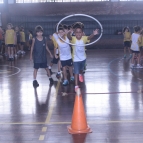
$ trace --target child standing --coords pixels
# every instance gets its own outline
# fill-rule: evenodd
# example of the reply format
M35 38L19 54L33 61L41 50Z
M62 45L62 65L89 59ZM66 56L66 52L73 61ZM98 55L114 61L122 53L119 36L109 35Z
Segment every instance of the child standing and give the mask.
M131 59L132 55L130 51L131 41L131 35L129 27L125 27L123 30L124 42L124 58L126 58L127 51L126 53L127 49L128 50L130 55L129 59L130 57Z
M140 35L138 39L138 42L140 50L140 63L141 61L141 60L143 57L142 58L143 54L143 28L140 33Z
M139 60L140 55L140 51L138 43L138 39L140 35L139 36L140 32L140 29L142 29L138 26L135 26L134 28L134 32L131 37L132 44L131 45L131 49L133 54L131 63L131 67L135 67L134 66L135 59L134 61L135 55L138 57L137 60L137 68L140 68L140 63L139 65L140 61L140 58Z
M8 53L9 59L7 60L12 61L14 60L14 48L13 50L16 41L16 37L15 32L12 28L12 24L10 22L8 25L7 23L7 28L5 36L5 44L6 44L8 49Z
M32 42L33 34L31 30L29 30L28 33L29 37L28 44L29 48L27 49L30 50L31 48Z
M66 43L59 38L55 41L57 42L57 46L59 50L59 55L61 63L63 70L64 80L63 85L65 86L69 84L67 77L67 68L69 69L70 75L70 81L72 82L74 81L73 70L73 65L71 53L71 46L70 48L69 44ZM68 39L64 30L65 29L61 27L61 28L58 29L58 33L61 37L62 38L67 42L69 43L69 39Z
M20 47L22 56L24 54L25 54L24 50L25 38L25 34L24 29L25 28L21 27L20 34Z
M36 34L36 36L34 39L33 37L31 49L30 59L31 61L33 57L34 65L34 69L33 76L34 78L33 83L33 87L35 88L39 86L39 85L36 79L38 70L40 68L44 68L46 70L48 77L49 75L50 85L54 84L53 83L53 79L51 77L50 72L47 66L47 54L46 49L52 58L52 55L47 45L46 39L47 38L43 37L43 28L40 26L36 26L35 30Z
M83 72L86 61L86 59L85 46L84 46L88 41L94 37L94 35L97 35L98 34L98 30L97 29L93 31L93 35L92 33L89 37L87 36L83 36L83 31L82 27L78 26L80 27L75 27L75 28L74 32L75 36L71 36L70 31L69 31L68 35L67 35L72 44L77 44L74 46L72 46L73 51L72 49L73 63L74 67L75 83L75 92L79 87L78 82L78 78L80 82L83 82Z
M21 53L20 46L20 36L19 27L17 25L15 28L16 36L17 40L16 47L17 54L20 54Z

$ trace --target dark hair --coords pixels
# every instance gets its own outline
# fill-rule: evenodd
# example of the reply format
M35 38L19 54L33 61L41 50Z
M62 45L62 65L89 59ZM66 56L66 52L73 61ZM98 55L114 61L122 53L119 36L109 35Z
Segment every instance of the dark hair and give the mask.
M67 30L68 29L68 25L64 24L63 27L63 28Z
M75 27L75 32L77 29L81 29L82 33L83 32L83 28L79 26L80 27L76 26L78 27Z
M129 33L130 31L130 30L128 26L123 28L123 34L126 30L127 29Z
M60 23L58 27L59 30L59 27L63 27L62 23L61 25ZM54 30L55 28L55 32L58 24L58 22L55 26Z
M68 31L69 30L73 27L69 25L68 27Z
M30 30L28 30L29 33L33 35L33 32Z
M24 30L24 27L22 25L20 28L20 31Z
M62 27L58 27L58 31L61 30L65 31L64 30L64 28Z
M134 30L135 32L139 32L141 29L141 27L139 26L134 26Z
M39 32L43 32L43 30L42 26L39 25L35 27L35 33Z
M84 28L84 24L80 22L76 22L72 25L73 29L77 29L78 28L82 29L82 32Z
M143 28L140 33L140 35L143 35Z
M12 27L14 26L10 23L8 23L7 26L10 25Z

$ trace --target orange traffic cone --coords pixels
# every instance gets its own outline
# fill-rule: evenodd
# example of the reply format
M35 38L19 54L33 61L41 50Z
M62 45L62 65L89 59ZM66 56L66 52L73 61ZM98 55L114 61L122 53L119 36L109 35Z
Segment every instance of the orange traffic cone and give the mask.
M82 100L82 96L79 88L77 91L76 99L75 100L73 113L72 118L72 123L71 125L66 128L68 128L68 132L72 134L74 134L87 133L92 132L90 128L87 124L86 117L84 109L83 101Z

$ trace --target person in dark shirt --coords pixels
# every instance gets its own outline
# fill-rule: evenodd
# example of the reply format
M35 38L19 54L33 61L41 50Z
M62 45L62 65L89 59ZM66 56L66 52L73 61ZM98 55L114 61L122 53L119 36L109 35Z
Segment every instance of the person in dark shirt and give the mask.
M37 25L35 29L36 37L32 39L32 43L30 56L30 60L32 60L33 58L34 66L33 78L34 77L33 83L33 87L35 88L39 86L39 85L36 79L38 70L40 68L44 68L46 71L50 81L50 85L54 84L53 83L53 78L52 80L50 72L47 66L47 50L50 55L52 59L52 57L53 57L47 45L46 39L47 38L43 37L43 28L39 25L38 27Z

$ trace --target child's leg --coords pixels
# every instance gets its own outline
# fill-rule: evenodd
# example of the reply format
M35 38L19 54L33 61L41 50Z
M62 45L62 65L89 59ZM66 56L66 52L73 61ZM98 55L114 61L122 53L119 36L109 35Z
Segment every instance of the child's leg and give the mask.
M45 68L46 71L49 78L51 77L51 76L50 72L48 68Z
M11 58L11 50L10 52L11 47L7 47L7 48L9 59Z
M14 47L12 47L10 48L11 52L11 58L15 57L14 56Z
M73 66L69 66L70 77L73 77Z
M34 67L33 78L33 87L36 88L39 86L39 85L36 79L37 77L37 75L38 69L35 69Z
M126 58L126 47L124 47L124 58Z
M64 80L67 80L67 72L66 69L67 71L67 66L64 66L63 69Z
M138 53L137 56L138 57L137 62L138 66L140 63L140 53Z
M135 54L134 52L132 58L131 63L134 64L134 60Z
M49 78L50 84L51 85L52 85L54 81L53 80L51 76L50 72L48 68L45 68L46 71Z
M37 76L38 69L34 69L33 75L33 79L36 80Z

